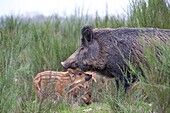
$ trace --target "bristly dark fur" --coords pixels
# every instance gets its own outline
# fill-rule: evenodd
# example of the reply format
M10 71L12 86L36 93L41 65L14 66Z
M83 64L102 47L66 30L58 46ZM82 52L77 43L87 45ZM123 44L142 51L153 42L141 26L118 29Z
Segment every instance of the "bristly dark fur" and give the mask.
M67 60L62 63L63 67L68 68L80 68L83 70L91 70L91 69L109 77L116 77L117 89L119 86L119 81L120 79L124 79L125 83L125 91L129 85L128 84L128 80L130 77L130 70L127 63L125 62L128 60L142 72L140 68L138 63L139 61L145 63L146 63L144 58L143 57L143 46L141 41L143 40L145 42L146 46L150 46L151 40L158 41L164 43L169 39L170 39L170 30L165 29L147 28L119 28L115 29L107 28L97 29L99 28L94 28L91 26L84 26L81 31L82 37L82 43L81 47L72 54ZM127 74L127 78L124 78L124 74ZM134 80L132 81L135 81L136 76L134 76ZM127 73L122 73L122 72L126 72Z

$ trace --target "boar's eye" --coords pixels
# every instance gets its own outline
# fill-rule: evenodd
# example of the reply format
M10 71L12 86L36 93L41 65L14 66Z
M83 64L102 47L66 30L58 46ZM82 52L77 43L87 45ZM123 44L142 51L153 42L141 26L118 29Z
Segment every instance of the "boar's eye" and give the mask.
M85 48L83 47L85 46L81 45L80 50L81 51Z

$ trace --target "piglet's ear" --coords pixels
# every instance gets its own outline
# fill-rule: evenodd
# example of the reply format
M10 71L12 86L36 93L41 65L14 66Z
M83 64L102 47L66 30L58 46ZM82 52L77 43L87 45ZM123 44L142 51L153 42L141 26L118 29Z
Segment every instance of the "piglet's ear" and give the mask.
M89 75L85 77L85 81L89 81L92 77L92 75Z
M73 69L69 68L66 70L70 73L74 73Z
M69 75L71 78L74 77L74 70L70 68L68 69L67 70L67 71Z
M89 44L89 42L91 42L93 38L93 27L91 26L84 26L81 31L82 35L82 44L86 44L85 45Z

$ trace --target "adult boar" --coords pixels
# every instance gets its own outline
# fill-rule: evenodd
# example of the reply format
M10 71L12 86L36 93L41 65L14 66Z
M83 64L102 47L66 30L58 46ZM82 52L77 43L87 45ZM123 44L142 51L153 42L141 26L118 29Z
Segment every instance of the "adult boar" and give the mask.
M124 79L124 76L122 72L126 72L129 76L129 68L127 62L126 64L126 60L128 60L140 70L141 70L139 66L138 65L137 61L145 62L142 56L143 52L143 46L141 38L147 44L145 45L150 45L151 41L151 39L157 41L161 42L165 42L169 37L170 39L170 30L163 29L149 28L116 28L118 29L105 28L97 29L99 28L94 28L91 26L84 26L81 31L82 36L81 41L81 45L71 56L66 59L66 61L62 62L61 63L64 68L80 68L80 69L85 71L89 70L93 70L98 72L109 77L116 77L116 81L117 89L119 86L119 81L122 77L125 81L125 92L129 85L127 79Z

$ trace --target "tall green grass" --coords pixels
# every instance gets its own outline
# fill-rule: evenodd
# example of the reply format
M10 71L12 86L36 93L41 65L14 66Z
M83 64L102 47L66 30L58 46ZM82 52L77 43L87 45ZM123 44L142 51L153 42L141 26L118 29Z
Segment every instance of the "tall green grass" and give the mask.
M121 27L154 27L170 29L170 5L163 0L149 0L146 2L143 0L138 1L132 1L127 14L127 17L121 17L121 15L115 16L106 14L105 17L99 17L97 13L94 17L83 15L79 11L75 12L75 15L63 18L56 15L42 19L42 21L27 18L23 18L20 16L5 16L0 18L0 112L4 113L13 112L79 112L83 112L83 109L94 108L93 112L99 112L98 108L103 106L103 112L108 112L112 110L114 112L147 112L151 111L168 113L170 111L169 96L170 87L169 68L170 64L169 60L170 58L169 43L164 46L160 45L162 53L161 57L162 61L160 64L153 54L149 54L155 52L153 48L146 49L145 57L150 64L152 73L148 72L146 66L143 66L143 70L147 73L149 82L141 81L140 84L148 93L148 100L143 100L139 98L135 98L140 93L136 93L131 96L126 98L121 91L119 97L116 97L116 90L113 80L109 81L104 88L104 90L96 94L95 89L94 90L95 97L97 102L89 106L79 107L81 106L71 106L66 103L57 103L49 102L38 104L35 101L35 95L32 86L32 80L38 72L45 70L53 70L64 71L59 62L64 60L74 52L80 46L80 30L85 25L91 25L95 27L110 27L114 28ZM149 107L150 102L153 106Z
M170 17L170 4L166 1L168 0L146 0L149 2L147 2L144 0L132 0L131 4L130 2L128 17L128 26L132 27L136 27L137 24L137 27L146 27L163 28L170 28L170 23L169 25Z
M142 81L142 85L143 83L144 87L148 94L148 97L153 104L153 108L158 112L166 113L164 112L170 112L170 94L169 96L170 90L170 59L169 61L170 57L170 39L166 45L163 45L159 43L154 44L148 49L145 48L144 51L145 58L147 61L147 67L145 64L141 64L143 68L142 69L147 76L146 77L147 82L143 80ZM149 69L147 68L148 66L149 68ZM158 49L159 47L159 51Z

